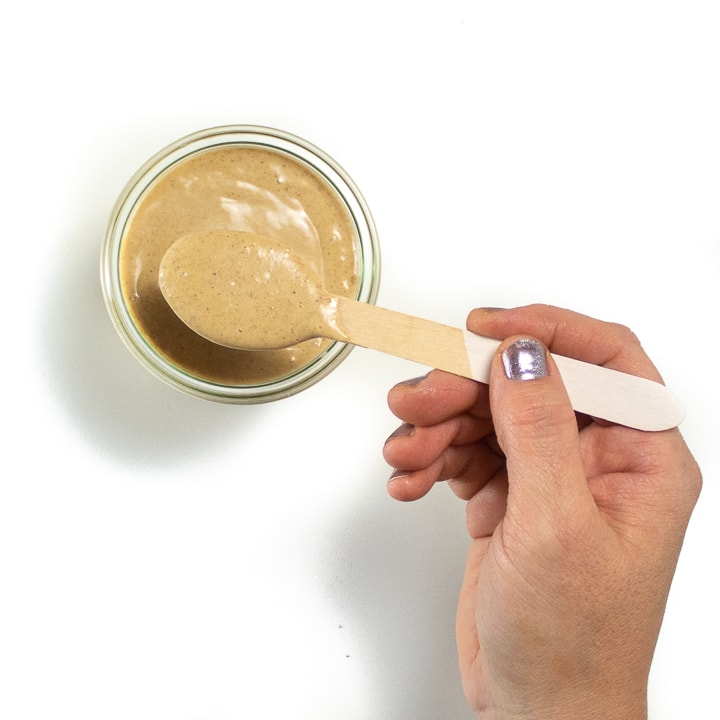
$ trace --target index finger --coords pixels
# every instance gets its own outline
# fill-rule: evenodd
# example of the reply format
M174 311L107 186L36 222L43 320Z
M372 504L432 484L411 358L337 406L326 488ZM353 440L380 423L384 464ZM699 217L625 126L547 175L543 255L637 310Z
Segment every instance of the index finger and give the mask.
M434 370L423 377L399 383L392 388L388 395L388 404L392 412L405 422L418 426L432 426L465 413L475 417L489 418L490 414L487 385L440 370Z
M474 333L503 340L513 335L526 334L534 336L554 353L657 381L662 382L661 375L645 352L637 336L628 328L618 323L606 322L572 311L548 305L532 305L507 310L475 309L467 317L467 329Z

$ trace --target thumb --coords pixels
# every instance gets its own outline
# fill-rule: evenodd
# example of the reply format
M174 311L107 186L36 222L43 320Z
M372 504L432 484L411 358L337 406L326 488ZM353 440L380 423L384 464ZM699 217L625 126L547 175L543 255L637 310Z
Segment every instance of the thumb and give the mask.
M506 457L509 484L508 513L523 523L554 523L560 519L583 515L582 510L594 505L587 483L580 452L577 421L559 373L550 354L540 341L526 337L514 337L502 343L494 360L491 374L490 393L491 409L498 442Z

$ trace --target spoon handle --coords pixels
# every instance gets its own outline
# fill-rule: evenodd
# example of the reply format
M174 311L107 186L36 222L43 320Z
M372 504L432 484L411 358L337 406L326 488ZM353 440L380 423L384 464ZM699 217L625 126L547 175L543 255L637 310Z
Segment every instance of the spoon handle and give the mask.
M357 301L338 298L338 322L347 342L443 370L484 383L489 383L491 362L500 342L456 328ZM673 428L684 419L684 410L677 398L661 383L554 354L553 358L559 370L574 409L578 412L641 430L657 431Z

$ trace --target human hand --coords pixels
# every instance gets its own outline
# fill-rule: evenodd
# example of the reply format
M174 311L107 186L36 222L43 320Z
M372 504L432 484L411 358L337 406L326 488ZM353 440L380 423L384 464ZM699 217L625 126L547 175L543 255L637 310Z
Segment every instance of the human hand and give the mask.
M494 360L489 386L438 371L392 388L387 402L404 424L388 439L383 454L394 470L387 489L396 500L415 500L426 494L436 482L444 479L467 504L467 528L472 539L458 608L456 631L462 683L469 702L485 718L553 720L607 717L636 720L647 715L647 678L669 590L686 527L701 488L701 473L677 429L649 434L574 414L551 356L538 344L528 346L532 380L510 379L502 363L517 360L517 335L538 340L553 352L660 381L660 377L633 334L625 328L545 305L503 311L473 310L467 321L469 331L504 340Z

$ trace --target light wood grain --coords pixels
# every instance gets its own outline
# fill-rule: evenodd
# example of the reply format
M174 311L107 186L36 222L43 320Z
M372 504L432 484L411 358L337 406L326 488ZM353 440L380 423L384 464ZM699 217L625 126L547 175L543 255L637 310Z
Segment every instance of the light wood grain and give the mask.
M388 354L467 377L473 377L465 344L464 333L460 329L379 307L338 297L338 325L348 340L354 344L384 352Z

